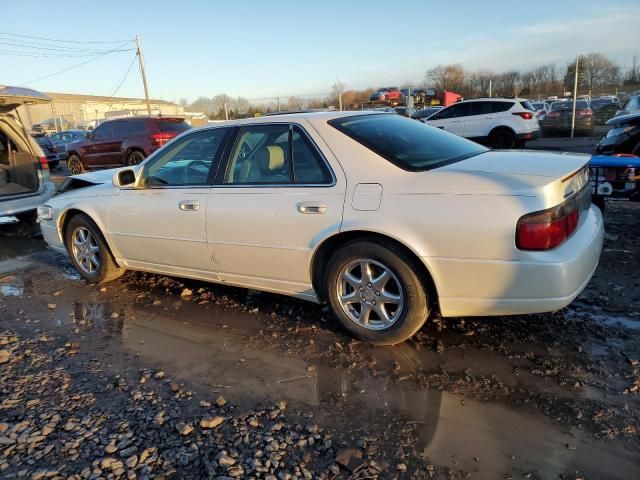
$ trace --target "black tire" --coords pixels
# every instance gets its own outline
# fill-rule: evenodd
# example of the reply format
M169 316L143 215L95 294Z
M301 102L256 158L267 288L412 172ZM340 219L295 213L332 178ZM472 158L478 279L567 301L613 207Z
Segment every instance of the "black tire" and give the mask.
M423 325L427 321L429 314L429 300L424 282L415 266L413 261L400 249L391 244L385 245L373 241L357 240L346 244L334 253L327 265L325 276L325 290L330 306L344 328L354 336L369 343L377 345L392 345L405 341L414 335ZM348 266L359 260L371 261L382 265L395 276L393 280L398 282L403 298L403 305L396 320L387 327L375 330L362 326L350 317L339 301L341 274ZM371 295L374 304L377 297ZM355 293L364 297L365 293ZM356 301L353 305L360 305Z
M127 165L130 166L134 166L140 164L145 158L145 157L144 153L138 150L132 150L127 157Z
M489 138L490 144L492 148L497 149L513 149L516 145L516 137L514 133L510 130L506 128L496 128L490 133Z
M67 168L69 171L70 175L76 175L87 172L83 165L81 161L79 156L75 154L70 154L67 158Z
M83 214L78 214L70 219L65 230L65 244L71 261L78 272L87 282L91 284L104 283L115 280L125 273L125 269L118 266L115 261L108 247L100 230L94 222L87 216ZM98 250L98 255L99 264L94 272L89 272L81 265L74 252L73 241L74 235L77 229L85 229L92 235Z
M35 222L37 218L37 212L36 210L32 210L30 211L24 212L14 215L21 223L28 223L30 224Z

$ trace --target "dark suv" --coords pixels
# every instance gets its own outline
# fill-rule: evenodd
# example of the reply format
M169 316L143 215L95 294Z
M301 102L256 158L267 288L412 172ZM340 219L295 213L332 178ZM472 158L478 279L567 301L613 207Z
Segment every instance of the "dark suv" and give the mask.
M67 155L67 166L72 175L78 174L88 170L136 165L153 152L190 127L182 118L172 117L133 117L106 121L93 130L86 138L68 144L66 149Z

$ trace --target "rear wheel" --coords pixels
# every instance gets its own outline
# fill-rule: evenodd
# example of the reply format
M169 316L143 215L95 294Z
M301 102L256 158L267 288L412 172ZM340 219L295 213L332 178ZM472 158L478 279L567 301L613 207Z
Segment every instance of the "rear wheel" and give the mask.
M497 128L490 133L489 138L490 143L492 148L499 149L511 149L515 147L516 143L516 137L514 133L510 130L505 128Z
M86 171L78 155L72 154L67 157L67 167L71 175L77 175L85 172Z
M403 252L391 245L386 246L370 241L355 241L344 246L331 257L326 270L325 285L331 307L343 326L356 337L373 344L382 345L393 345L406 340L415 334L426 321L429 314L428 299L425 287L411 260Z
M132 166L140 164L145 158L144 154L142 152L138 151L133 151L128 155L127 160L127 165Z
M65 241L72 263L81 276L89 283L102 283L114 280L124 274L125 270L117 265L99 229L89 217L81 214L75 216L69 221L65 233Z

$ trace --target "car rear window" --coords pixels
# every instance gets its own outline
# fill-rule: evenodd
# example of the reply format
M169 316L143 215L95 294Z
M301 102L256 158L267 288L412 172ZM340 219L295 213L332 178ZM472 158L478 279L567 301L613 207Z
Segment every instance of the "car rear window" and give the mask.
M179 119L159 119L158 124L160 131L165 132L180 132L188 130L191 126L183 120Z
M536 107L530 102L526 100L520 102L520 105L524 108L531 111L536 111Z
M428 170L466 159L487 151L487 149L473 142L422 123L394 114L373 114L344 117L332 120L327 123L374 152L403 169L413 171L421 171Z

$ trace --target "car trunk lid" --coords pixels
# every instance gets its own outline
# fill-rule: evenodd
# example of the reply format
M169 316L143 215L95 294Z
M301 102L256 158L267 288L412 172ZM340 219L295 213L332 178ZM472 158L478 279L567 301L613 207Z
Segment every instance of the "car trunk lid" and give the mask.
M40 92L30 89L20 87L2 86L0 84L0 113L7 113L22 105L26 105L46 103L50 102L51 100L48 96Z

